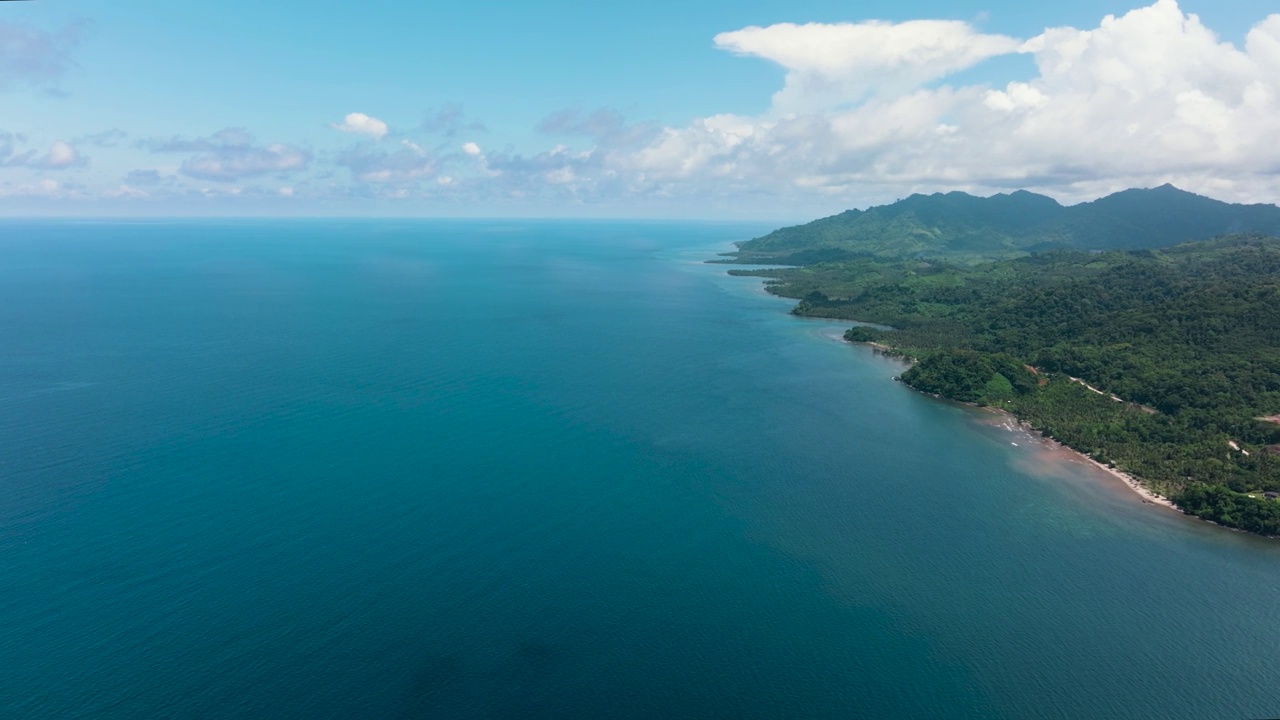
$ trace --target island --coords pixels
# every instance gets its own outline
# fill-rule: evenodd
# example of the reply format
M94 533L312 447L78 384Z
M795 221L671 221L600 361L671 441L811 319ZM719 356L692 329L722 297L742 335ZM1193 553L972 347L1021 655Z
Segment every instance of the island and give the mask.
M1273 205L1232 205L1167 186L1126 191L1074 207L1025 191L982 198L960 193L914 195L891 205L844 213L744 242L722 262L769 265L731 270L732 275L763 276L770 293L798 300L794 314L856 321L844 339L873 344L912 363L899 380L916 389L942 398L1005 410L1036 430L1128 478L1150 498L1221 525L1263 535L1280 536L1280 316L1280 209Z

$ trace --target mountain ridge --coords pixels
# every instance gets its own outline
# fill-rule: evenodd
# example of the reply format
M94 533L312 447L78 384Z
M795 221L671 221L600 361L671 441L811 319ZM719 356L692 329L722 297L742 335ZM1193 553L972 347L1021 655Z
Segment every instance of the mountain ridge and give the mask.
M785 227L738 245L737 262L761 261L800 264L864 256L897 257L919 255L985 258L1008 257L1052 249L1106 250L1154 249L1231 233L1256 232L1280 236L1280 208L1275 205L1226 203L1165 184L1154 188L1133 188L1067 207L1050 197L1025 190L982 197L958 191L911 195L891 204L851 210L800 225Z

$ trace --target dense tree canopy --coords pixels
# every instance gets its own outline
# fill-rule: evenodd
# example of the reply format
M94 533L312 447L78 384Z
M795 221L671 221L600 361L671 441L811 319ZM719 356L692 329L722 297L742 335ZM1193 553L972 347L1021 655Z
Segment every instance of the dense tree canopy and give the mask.
M734 272L769 276L771 292L800 300L796 314L849 319L892 326L892 330L858 326L845 335L850 340L879 343L919 360L901 379L923 391L958 400L1003 407L1063 443L1135 475L1187 511L1227 525L1265 534L1280 534L1280 502L1265 499L1262 492L1280 490L1280 425L1258 419L1280 413L1280 238L1240 235L1152 250L1093 252L1058 250L976 264L937 259L862 257L789 269Z

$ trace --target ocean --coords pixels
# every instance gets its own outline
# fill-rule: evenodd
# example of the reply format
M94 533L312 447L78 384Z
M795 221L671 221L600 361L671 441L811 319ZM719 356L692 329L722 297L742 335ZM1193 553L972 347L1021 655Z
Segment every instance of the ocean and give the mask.
M1235 533L1144 503L1118 481L976 410L926 398L895 382L896 361L838 340L843 324L790 317L788 303L704 260L770 228L757 223L331 220L7 221L0 223L0 711L7 718L1030 718L1280 717L1280 542Z

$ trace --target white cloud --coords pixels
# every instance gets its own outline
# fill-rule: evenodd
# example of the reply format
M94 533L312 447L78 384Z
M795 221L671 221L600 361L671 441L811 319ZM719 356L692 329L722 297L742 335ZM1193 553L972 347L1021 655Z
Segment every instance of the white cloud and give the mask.
M415 143L404 139L399 150L388 152L369 147L353 147L337 157L337 164L347 167L358 181L364 183L385 184L408 183L434 175L438 168L438 161L433 155Z
M155 152L200 153L187 158L180 164L180 173L193 178L227 182L271 174L287 174L306 169L312 156L304 149L281 143L275 143L264 146L256 145L253 136L244 128L225 128L207 138L186 139L174 138L168 140L156 139L142 141L139 145Z
M986 92L983 103L989 108L993 110L1008 112L1042 107L1048 103L1048 98L1040 90L1025 83L1017 82L1011 82L1004 92L994 90Z
M389 128L385 122L360 112L354 112L346 115L342 123L334 123L329 126L343 132L367 135L376 139L381 139L388 134Z
M60 140L52 143L46 153L37 158L37 151L31 148L18 153L15 148L15 142L26 142L24 136L0 132L0 167L27 167L45 170L63 170L88 165L88 159L69 143Z
M833 24L812 23L801 25L786 23L763 27L750 27L717 35L714 40L717 47L739 54L759 57L776 62L788 70L784 88L773 97L775 109L782 112L802 112L857 103L872 94L901 92L972 66L985 59L1018 51L1022 43L1010 37L979 33L965 21L915 20L895 24L881 21Z
M63 141L55 141L44 156L32 165L44 169L59 170L87 165L87 159L68 143Z
M717 35L717 45L738 53L769 58L789 70L771 110L759 116L716 115L663 131L649 146L618 160L617 169L631 173L633 186L648 192L765 193L777 196L828 194L858 202L887 199L920 189L1034 187L1071 200L1126 186L1169 182L1235 199L1275 201L1280 178L1280 14L1263 19L1249 32L1243 47L1222 41L1195 16L1183 13L1174 0L1160 0L1119 17L1108 16L1094 29L1052 28L1026 42L975 33L965 23L921 21L846 25L784 25ZM999 86L932 86L935 81L993 55L1011 52L1030 53L1037 70L1035 77Z
M1084 199L1125 187L1172 183L1227 199L1275 202L1280 194L1280 13L1260 20L1241 43L1226 42L1173 0L1157 0L1149 6L1103 19L1093 28L1052 27L1027 40L985 33L964 22L933 20L749 27L715 36L716 47L734 54L769 60L786 74L768 109L756 115L715 113L672 127L629 122L611 108L561 110L538 123L537 130L569 144L523 155L494 142L462 141L481 129L450 107L429 118L418 131L440 133L440 142L354 142L325 160L350 171L349 181L327 166L309 181L280 178L276 185L299 183L303 197L447 197L485 203L518 198L552 207L558 202L610 203L629 210L649 199L752 213L801 212L891 200L910 192L955 189L986 192L1026 186L1067 200ZM207 138L144 140L135 145L157 152L186 153L181 164L132 173L123 181L158 196L187 182L171 174L230 183L257 176L299 173L310 168L311 152L286 144L259 145L246 130L229 127ZM0 167L63 165L91 144L88 135L41 159L24 136L0 133ZM1008 66L992 66L989 83L976 83L966 71L991 58L1012 53L1026 58L1016 77L992 75ZM374 139L392 136L385 122L354 112L331 127Z
M544 176L549 183L556 184L566 184L571 183L578 179L572 167L563 167L547 172Z
M194 178L222 181L235 181L243 178L295 171L304 168L309 160L309 153L283 144L272 144L264 147L237 148L212 154L197 156L184 161L181 166L181 173Z

